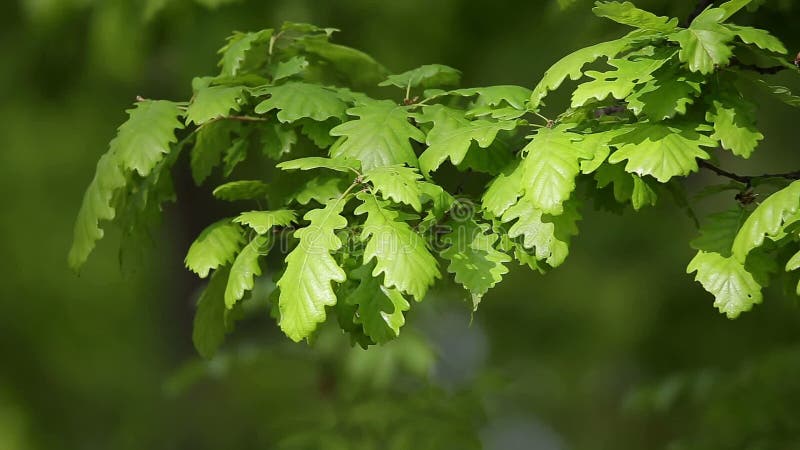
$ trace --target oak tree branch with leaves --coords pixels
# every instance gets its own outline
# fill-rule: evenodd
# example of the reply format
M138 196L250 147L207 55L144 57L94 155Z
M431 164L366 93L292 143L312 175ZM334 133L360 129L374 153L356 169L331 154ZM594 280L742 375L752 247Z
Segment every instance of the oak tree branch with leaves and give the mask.
M294 341L306 340L330 315L363 347L397 338L413 303L423 301L430 287L447 275L463 286L477 309L483 295L501 281L513 261L543 273L564 263L586 202L639 211L667 195L693 215L683 180L703 167L728 182L707 187L706 192L738 191L728 210L703 218L699 236L690 243L698 252L686 268L715 298L714 305L731 319L762 301L762 288L778 275L799 279L800 172L741 176L718 166L713 152L727 152L747 160L764 137L755 126L755 106L745 95L758 91L800 108L800 99L783 87L771 85L764 76L781 71L798 71L782 42L766 31L729 22L750 0L732 0L716 6L707 1L684 23L639 9L629 2L598 2L594 14L634 28L621 38L580 49L556 62L533 89L508 85L458 89L460 71L433 63L393 76L369 55L330 41L335 30L288 22L279 29L234 34L221 50L220 74L193 80L193 96L187 103L139 98L99 163L78 215L68 264L78 271L102 235L104 222L114 221L129 235L151 227L165 202L174 200L170 172L183 151L188 152L193 178L199 186L217 169L229 180L212 191L216 199L250 205L237 216L221 219L205 228L188 250L185 266L209 282L199 301L193 338L201 355L211 356L232 326L269 252L286 252L285 265L268 269L276 274L277 288L270 304L280 328ZM481 195L470 197L437 182L437 171L446 164L492 177ZM248 157L269 165L273 179L237 179L234 169ZM553 116L543 101L568 79L576 82L568 105ZM360 92L382 86L388 100ZM754 201L754 188L769 190L763 200Z

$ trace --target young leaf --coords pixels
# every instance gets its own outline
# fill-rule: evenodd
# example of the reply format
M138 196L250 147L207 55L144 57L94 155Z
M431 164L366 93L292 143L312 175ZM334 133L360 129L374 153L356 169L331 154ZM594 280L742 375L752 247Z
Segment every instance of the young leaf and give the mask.
M512 259L508 255L494 248L498 237L495 233L491 232L488 224L479 224L470 219L462 222L454 223L451 232L444 236L445 241L451 243L450 247L441 252L441 256L450 262L447 268L448 272L454 274L456 282L462 285L471 295L474 310L476 310L483 296L491 288L501 281L503 275L509 271L504 265Z
M209 271L228 264L233 261L235 256L245 241L241 227L227 219L223 219L205 228L191 245L187 253L185 260L186 267L198 274L202 278L208 276Z
M221 163L223 153L230 147L230 135L233 128L231 122L221 121L217 121L206 124L198 129L196 133L195 143L191 153L190 164L192 172L192 176L196 185L200 186L211 173L213 169Z
M266 156L274 160L280 160L291 151L292 147L297 141L297 135L294 129L283 128L279 123L273 123L262 126L259 130L260 134L260 142L262 146L262 153Z
M356 323L362 324L364 333L376 343L385 343L399 336L400 328L406 323L403 313L409 309L410 305L398 290L384 286L379 277L375 277L370 273L373 265L365 265L352 271L351 275L360 283L345 299L345 303L356 306Z
M223 341L228 329L225 318L225 310L224 293L228 278L229 268L223 267L213 273L208 284L202 293L198 301L193 323L192 341L199 354L204 358L208 359L212 358Z
M277 64L272 72L273 83L285 78L289 78L302 72L307 68L309 64L305 57L301 56L294 56L285 61L282 61Z
M254 52L254 47L269 41L273 34L273 30L268 29L257 32L241 33L236 33L232 36L228 38L228 42L219 52L222 56L219 65L221 68L221 76L226 77L233 77L237 76L246 64L247 60Z
M331 130L330 134L334 136L345 136L344 141L339 145L331 148L331 157L336 158L349 158L359 160L364 171L376 167L399 164L406 164L414 167L418 166L417 159L409 140L414 140L421 143L425 141L425 134L408 122L408 114L405 108L397 105L390 101L373 101L366 105L355 107L348 110L348 114L359 117L359 119L348 121Z
M637 116L644 115L656 122L673 117L676 113L681 115L686 114L687 106L694 103L694 97L700 94L703 76L692 72L685 73L675 68L654 72L654 78L635 89L633 93L626 98L628 108L632 110Z
M700 229L700 235L690 242L691 247L697 250L717 253L725 257L730 256L733 243L737 233L747 217L747 210L737 205L734 209L710 215L705 221Z
M500 217L510 207L515 204L524 191L523 184L523 165L516 161L512 166L508 167L491 182L482 197L482 207L496 217Z
M305 118L309 118L316 121L324 121L330 118L341 118L345 116L346 105L340 98L334 90L319 85L301 82L289 82L281 85L264 87L257 90L256 95L271 95L255 107L256 114L263 114L278 108L277 118L281 123L293 122Z
M687 268L687 273L697 272L696 279L703 287L707 291L715 296L714 306L731 319L735 318L742 312L750 310L753 305L762 302L761 287L756 281L752 274L745 269L744 263L732 257L725 257L717 253L699 251L689 264Z
M556 267L562 264L568 255L570 238L579 233L576 224L581 218L573 201L565 202L563 213L557 216L553 216L545 214L535 206L535 202L526 194L515 205L508 209L502 217L502 222L506 223L517 219L508 232L509 238L523 237L523 244L525 248L532 248L537 259L545 262L552 267Z
M679 57L682 62L687 63L690 70L704 74L709 74L713 72L716 66L724 66L728 64L732 55L732 51L728 44L735 36L731 30L720 24L725 14L723 10L718 8L712 8L704 11L694 19L688 28L671 34L669 39L679 43L681 47Z
M542 128L522 151L526 155L523 164L523 184L526 195L534 207L547 214L560 214L562 210L562 203L568 199L575 188L575 178L580 173L579 163L580 159L591 159L594 153L592 148L587 148L582 141L581 135L567 131L568 126L560 126L553 128Z
M636 8L632 3L626 1L624 2L597 2L592 11L599 17L604 17L619 23L630 26L643 29L661 32L671 32L678 26L678 19L659 16L647 11Z
M275 166L282 170L310 170L319 168L323 168L341 172L352 173L360 169L360 165L358 161L353 159L337 158L311 157L305 157L280 163Z
M265 183L257 180L236 180L216 187L212 193L215 198L227 201L252 200L265 198L269 188Z
M710 138L718 140L722 147L743 158L749 158L759 143L764 137L755 127L755 106L746 100L735 90L729 88L713 98L711 106L706 114L706 121L713 125L714 131Z
M193 123L200 125L214 119L229 115L231 111L239 111L241 108L241 103L243 99L244 88L241 86L209 86L199 90L190 104L186 113L186 123Z
M225 152L223 159L223 175L228 178L237 165L242 162L247 158L247 154L250 144L248 136L243 136L236 139L233 143Z
M454 68L439 64L432 64L428 65L424 65L397 75L389 75L386 80L380 83L379 86L395 86L403 89L419 87L425 88L438 87L451 87L456 86L460 83L461 72Z
M407 167L400 165L394 165L374 168L364 173L364 181L371 183L375 191L380 193L383 198L391 200L397 203L403 203L409 205L416 211L421 211L421 203L420 199L422 195L421 184L419 181L422 177L416 169Z
M724 12L721 17L721 21L725 21L737 12L752 2L754 0L730 0L718 6L719 10L720 9Z
M469 97L477 95L478 99L477 104L499 107L505 104L517 110L522 110L526 109L526 102L531 98L532 90L520 86L508 85L491 86L475 88L466 88L450 91L449 94Z
M95 242L104 236L104 232L99 225L100 220L114 220L116 213L112 201L117 191L126 186L126 177L119 165L115 154L110 151L100 158L97 165L96 172L84 195L82 203L75 222L73 242L68 257L68 263L71 268L76 271L82 266L95 246Z
M650 181L648 181L653 179L648 177L644 178L635 175L631 175L633 182L633 190L631 196L631 203L635 212L646 206L655 206L657 199L657 194Z
M347 185L344 179L336 177L331 177L324 176L320 177L314 177L304 184L295 192L291 195L289 201L294 200L301 205L306 205L313 201L324 205L330 200L338 197L343 193Z
M561 59L548 69L531 94L529 109L534 110L538 109L542 100L548 92L557 89L568 76L572 80L578 80L583 74L583 66L602 57L612 58L627 48L637 39L646 36L636 30L619 39L605 42L582 48Z
M754 249L761 246L767 236L774 241L784 236L784 230L786 226L800 219L797 213L800 208L800 181L794 181L790 185L766 198L752 213L744 223L733 241L732 252L735 258L742 263L746 262L747 255Z
M259 263L259 259L264 253L264 249L270 241L270 236L258 235L251 242L247 244L237 256L232 265L224 294L225 308L230 309L244 296L245 292L253 289L254 285L254 278L261 275L261 269Z
M764 30L746 26L741 26L730 24L724 25L746 44L753 44L762 49L782 54L786 54L787 50L780 40Z
M698 170L696 158L709 159L710 155L700 147L712 147L716 146L716 141L685 126L656 123L639 122L630 126L628 131L621 134L610 141L611 146L617 146L618 150L609 157L609 162L613 164L627 160L626 171L637 174L641 176L650 175L662 183L666 182L674 176L684 176Z
M376 264L372 274L376 277L384 273L384 285L390 288L394 287L403 292L412 296L418 301L422 300L427 290L440 275L437 262L430 253L423 238L406 223L400 220L398 212L387 208L386 202L380 201L371 193L363 192L356 196L362 202L355 210L356 215L366 214L367 216L361 236L362 241L366 241L363 258L365 265L375 258Z
M116 154L119 162L124 169L137 172L145 178L150 172L166 154L170 153L170 145L178 141L174 131L184 127L179 118L182 114L178 104L168 101L144 100L136 103L134 108L127 111L131 117L118 129L117 136L111 141L109 151Z
M138 102L133 109L128 110L129 119L119 127L117 135L110 143L108 152L99 160L94 178L87 189L75 223L73 243L68 256L68 263L73 270L79 270L93 249L96 241L103 237L103 231L99 226L100 220L114 220L116 212L113 202L115 195L127 185L129 172L135 171L143 177L147 177L170 150L171 145L177 141L175 130L184 127L177 118L182 114L177 104L167 101L154 101L149 100Z
M419 158L420 167L423 173L428 174L438 168L448 157L454 165L461 164L474 140L480 147L486 149L493 143L498 133L502 130L513 130L516 126L516 121L501 121L497 122L479 119L473 121L467 120L462 112L439 105L425 107L423 113L418 119L421 123L433 122L433 128L428 132L426 140L428 147Z
M296 220L296 213L291 210L282 209L271 211L250 211L241 213L240 215L233 219L233 222L248 226L259 234L266 234L272 227L279 226L284 227L289 225Z
M340 249L343 244L334 232L347 226L347 221L341 214L345 201L340 200L331 202L324 208L310 211L303 218L311 223L306 227L295 232L295 236L300 240L297 246L286 258L286 270L277 283L280 293L279 299L280 327L289 338L297 342L308 337L326 317L325 306L333 306L337 300L330 282L343 283L346 279L346 274L331 256L331 252Z
M611 59L608 64L617 69L605 72L587 71L586 75L594 79L581 84L573 91L571 107L577 108L592 100L602 101L610 95L616 99L624 99L632 92L636 85L649 81L653 78L652 73L657 70L676 54L673 49L666 48L652 51L652 53L640 55L635 57L629 56L623 59Z

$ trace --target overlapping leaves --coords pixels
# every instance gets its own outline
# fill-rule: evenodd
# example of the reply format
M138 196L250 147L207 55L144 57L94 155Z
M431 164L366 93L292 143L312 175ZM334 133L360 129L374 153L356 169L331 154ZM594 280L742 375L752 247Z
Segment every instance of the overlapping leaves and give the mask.
M474 307L504 276L512 259L542 273L565 262L581 216L579 206L585 196L605 205L630 204L635 211L655 204L661 192L671 192L682 208L692 210L676 181L713 162L715 147L747 159L764 137L756 128L756 109L740 90L741 81L752 82L790 104L800 104L786 88L773 87L749 73L740 59L743 49L788 67L783 44L764 30L727 23L749 1L735 0L705 9L687 26L624 2L598 2L594 14L636 29L621 38L576 50L549 68L534 89L510 85L457 89L460 71L433 63L393 75L365 53L330 42L334 30L289 22L279 29L234 34L221 51L219 75L194 79L192 99L186 103L140 100L100 161L79 213L69 263L77 270L102 234L101 221L117 220L127 231L139 226L139 215L156 216L162 202L172 195L169 171L184 146L190 147L189 162L196 185L212 180L208 195L242 211L207 227L188 249L186 267L211 281L199 300L193 339L202 356L211 357L232 325L233 315L256 290L258 276L274 276L278 283L272 311L285 335L296 341L310 338L334 308L340 324L360 344L384 343L400 335L413 299L420 302L444 272L465 289ZM795 181L752 206L752 201L705 219L700 236L691 243L699 251L687 270L716 298L715 306L732 318L761 301L761 289L770 279L763 266L775 248L795 244L800 213L800 189ZM448 163L472 178L490 180L483 191L463 200L460 189L445 182ZM547 118L543 99L569 79L575 81L565 113ZM377 99L353 89L381 84L394 92L391 99ZM267 255L277 249L288 254L282 264ZM800 267L799 256L784 263L787 271ZM746 198L748 184L741 183L739 199Z

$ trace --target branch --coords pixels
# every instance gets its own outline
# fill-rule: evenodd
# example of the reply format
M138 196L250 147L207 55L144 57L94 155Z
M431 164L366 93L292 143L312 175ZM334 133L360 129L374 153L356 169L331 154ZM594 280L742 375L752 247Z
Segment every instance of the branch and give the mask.
M698 163L699 167L709 170L720 176L745 184L749 187L754 180L774 178L781 178L791 180L796 180L800 179L800 170L791 172L769 174L753 175L740 175L727 171L712 164L707 161L698 159Z

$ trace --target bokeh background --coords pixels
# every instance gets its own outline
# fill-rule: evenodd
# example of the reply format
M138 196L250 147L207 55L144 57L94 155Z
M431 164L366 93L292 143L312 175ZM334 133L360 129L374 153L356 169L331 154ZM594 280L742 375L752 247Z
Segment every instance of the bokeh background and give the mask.
M168 206L163 227L136 265L121 270L116 257L120 238L111 231L78 277L65 267L73 220L96 163L136 95L180 100L189 97L192 76L215 73L216 51L230 32L275 27L287 19L340 28L336 41L363 49L397 73L426 63L443 63L462 69L464 86L513 83L533 87L547 66L569 51L625 33L624 27L592 16L588 1L323 0L4 0L0 6L0 143L0 186L3 197L0 215L0 449L470 449L800 449L800 335L800 308L779 284L768 288L762 305L732 321L717 313L710 297L683 270L693 254L687 243L697 232L691 220L665 197L657 208L621 216L587 207L567 264L543 277L517 265L500 285L489 293L474 317L462 292L445 283L418 306L398 342L366 351L355 349L333 329L323 329L314 346L290 344L268 316L262 299L272 287L268 275L261 280L247 318L213 361L201 361L191 346L191 322L200 283L182 267L183 256L192 238L218 214L208 187L193 188L187 173L177 173L178 203ZM759 118L766 140L749 164L721 157L724 167L749 173L798 169L798 110L763 97ZM800 50L800 6L790 0L766 1L758 11L740 14L737 21L770 29L793 51ZM636 2L659 13L686 17L695 2ZM735 201L731 192L696 202L700 215L730 207ZM711 174L690 177L691 191L716 180ZM798 81L779 75L775 81L797 87Z

